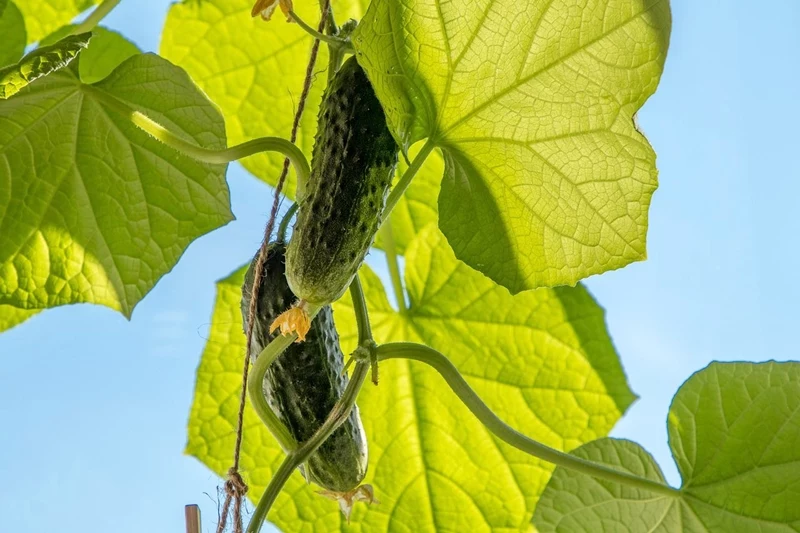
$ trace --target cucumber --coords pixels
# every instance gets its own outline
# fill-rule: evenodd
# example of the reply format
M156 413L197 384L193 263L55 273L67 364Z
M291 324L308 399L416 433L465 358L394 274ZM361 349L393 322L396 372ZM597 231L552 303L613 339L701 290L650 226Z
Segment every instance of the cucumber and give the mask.
M342 66L332 80L323 98L318 118L318 129L312 154L311 173L300 207L287 253L287 278L292 291L302 301L316 305L326 305L342 296L355 275L375 237L398 158L398 147L387 126L383 110L365 73L352 56Z
M344 356L341 350L331 307L325 305L314 318L304 343L294 343L272 363L264 378L263 391L270 407L297 442L302 443L309 439L321 426L347 386L348 379L344 371ZM318 449L309 459L306 477L327 490L339 493L352 491L362 482L367 470L367 441L357 406L354 406L348 418ZM250 353L254 359L274 337L269 331L270 323L296 299L287 283L285 275L285 244L273 242L269 248L260 287ZM247 272L242 290L241 310L246 331L248 326L247 315L254 282L255 259Z

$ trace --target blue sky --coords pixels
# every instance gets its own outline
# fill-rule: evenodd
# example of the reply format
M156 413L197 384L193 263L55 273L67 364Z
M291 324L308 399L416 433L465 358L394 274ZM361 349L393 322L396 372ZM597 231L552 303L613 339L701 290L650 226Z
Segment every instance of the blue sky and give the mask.
M800 359L796 333L800 290L794 282L800 262L798 203L800 196L799 100L800 4L795 0L765 0L756 6L745 0L672 0L674 21L671 49L661 87L640 114L640 124L659 154L660 186L652 201L648 261L589 279L588 286L607 311L608 324L632 386L641 397L612 434L638 441L654 454L672 483L680 482L667 446L665 421L671 397L684 380L712 360ZM191 245L181 262L137 308L130 322L108 309L86 305L49 310L0 337L0 514L5 532L182 532L184 503L199 503L204 511L205 531L214 530L218 479L196 460L182 455L195 369L208 328L216 281L249 259L258 245L272 192L235 165L228 175L236 221ZM105 24L122 32L146 50L155 50L169 2L124 0ZM371 263L380 265L380 254L372 254Z

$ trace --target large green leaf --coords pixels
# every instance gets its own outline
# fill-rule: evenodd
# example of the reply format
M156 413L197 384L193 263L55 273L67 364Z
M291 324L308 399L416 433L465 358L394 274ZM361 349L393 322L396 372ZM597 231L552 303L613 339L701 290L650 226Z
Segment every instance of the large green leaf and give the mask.
M89 9L92 5L100 2L100 0L19 0L19 7L25 18L28 43L33 43L38 41L62 26L70 22L79 14Z
M19 10L13 2L9 2L3 7L3 2L0 2L0 37L0 67L15 63L22 57L26 43L26 38L25 23Z
M425 137L444 151L446 168L439 202L440 225L459 258L515 292L537 287L571 284L584 277L644 259L648 206L656 184L655 154L634 124L633 115L656 89L666 55L670 26L668 0L494 0L475 0L460 2L386 0L372 3L354 38L360 63L366 68L399 141L406 146Z
M455 259L434 224L418 235L407 254L410 311L402 316L391 308L381 283L367 267L361 271L376 339L380 342L406 340L425 342L449 356L477 391L500 416L519 429L558 448L569 449L608 432L634 398L627 385L618 360L605 329L603 312L583 287L539 290L515 296ZM478 423L434 371L418 363L391 361L382 364L380 386L366 385L358 401L369 440L370 466L366 482L373 483L381 505L355 507L352 527L347 528L335 503L315 495L299 474L292 476L269 518L286 531L391 531L517 531L528 526L536 500L550 475L551 467L500 442ZM198 370L196 393L190 417L188 451L222 476L231 461L244 343L239 307L243 269L220 282L209 339ZM254 498L258 498L282 457L278 445L249 409L246 415L242 462ZM352 310L346 298L335 306L335 317L345 352L353 351L356 332Z
M0 106L0 281L0 302L23 308L40 308L78 302L91 302L105 305L129 315L135 305L176 262L191 241L231 220L224 165L203 165L170 149L137 128L126 117L112 110L101 97L113 98L153 118L193 143L210 148L225 147L224 125L219 113L182 70L153 54L131 56L108 77L94 86L80 83L76 64L35 82Z
M601 522L604 530L634 533L656 532L719 533L786 533L800 531L800 363L715 363L691 377L680 389L673 400L668 421L670 444L683 480L682 489L673 497L659 495L647 490L594 479L563 468L557 468L536 509L534 523L541 533L588 531ZM650 455L636 443L612 439L600 439L575 450L575 455L663 483L664 479L658 466Z
M0 99L7 99L16 94L33 81L53 73L67 66L81 51L87 47L92 34L87 33L76 35L69 35L51 45L36 48L17 62L0 69Z
M8 330L15 326L20 324L39 312L39 310L29 310L21 309L8 305L0 305L0 333Z

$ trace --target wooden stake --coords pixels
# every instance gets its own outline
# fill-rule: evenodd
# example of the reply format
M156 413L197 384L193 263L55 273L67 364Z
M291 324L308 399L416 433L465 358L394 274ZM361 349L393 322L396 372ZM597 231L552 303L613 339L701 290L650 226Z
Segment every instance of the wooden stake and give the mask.
M201 533L201 513L198 505L195 504L185 505L185 513L186 533Z

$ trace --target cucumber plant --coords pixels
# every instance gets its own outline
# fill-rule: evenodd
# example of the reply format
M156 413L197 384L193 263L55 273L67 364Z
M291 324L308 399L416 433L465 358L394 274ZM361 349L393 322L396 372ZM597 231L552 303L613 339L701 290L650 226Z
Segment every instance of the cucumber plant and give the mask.
M220 282L212 332L197 375L188 450L218 472L232 449L234 415L222 405L241 385L218 372L246 356L254 360L246 387L251 401L242 448L269 482L247 479L257 504L247 530L256 532L267 517L285 530L542 531L796 531L800 522L800 424L800 368L797 363L716 363L692 376L676 394L669 418L670 444L684 479L681 488L669 486L651 456L637 444L604 437L634 399L606 330L602 311L578 280L644 259L650 196L656 188L655 155L633 118L658 85L668 49L671 19L667 0L445 3L434 0L341 1L317 31L304 21L319 15L318 6L279 1L205 0L171 6L160 55L133 53L124 38L96 26L120 1L104 0L80 23L69 25L78 8L43 17L24 1L0 0L0 27L12 28L1 45L0 96L0 327L9 328L42 309L79 302L99 303L127 314L175 264L188 243L232 219L224 172L234 160L273 185L285 157L295 172L284 194L298 204L298 216L285 259L281 241L268 250L265 275L259 280L244 267ZM293 105L282 84L301 84L305 70L285 56L304 57L314 37L324 43L328 83L314 75L296 144L286 140ZM265 105L244 105L228 94L227 73L249 67ZM394 308L376 275L362 263L380 225L377 245L385 252L395 297ZM258 286L253 343L247 355L240 309ZM296 298L305 314L278 320L284 335L267 331ZM378 387L363 387L371 363L386 369ZM295 23L264 25L277 6ZM314 491L338 500L351 526ZM346 380L345 353L356 363ZM248 54L228 54L234 42ZM41 43L24 56L25 43Z

